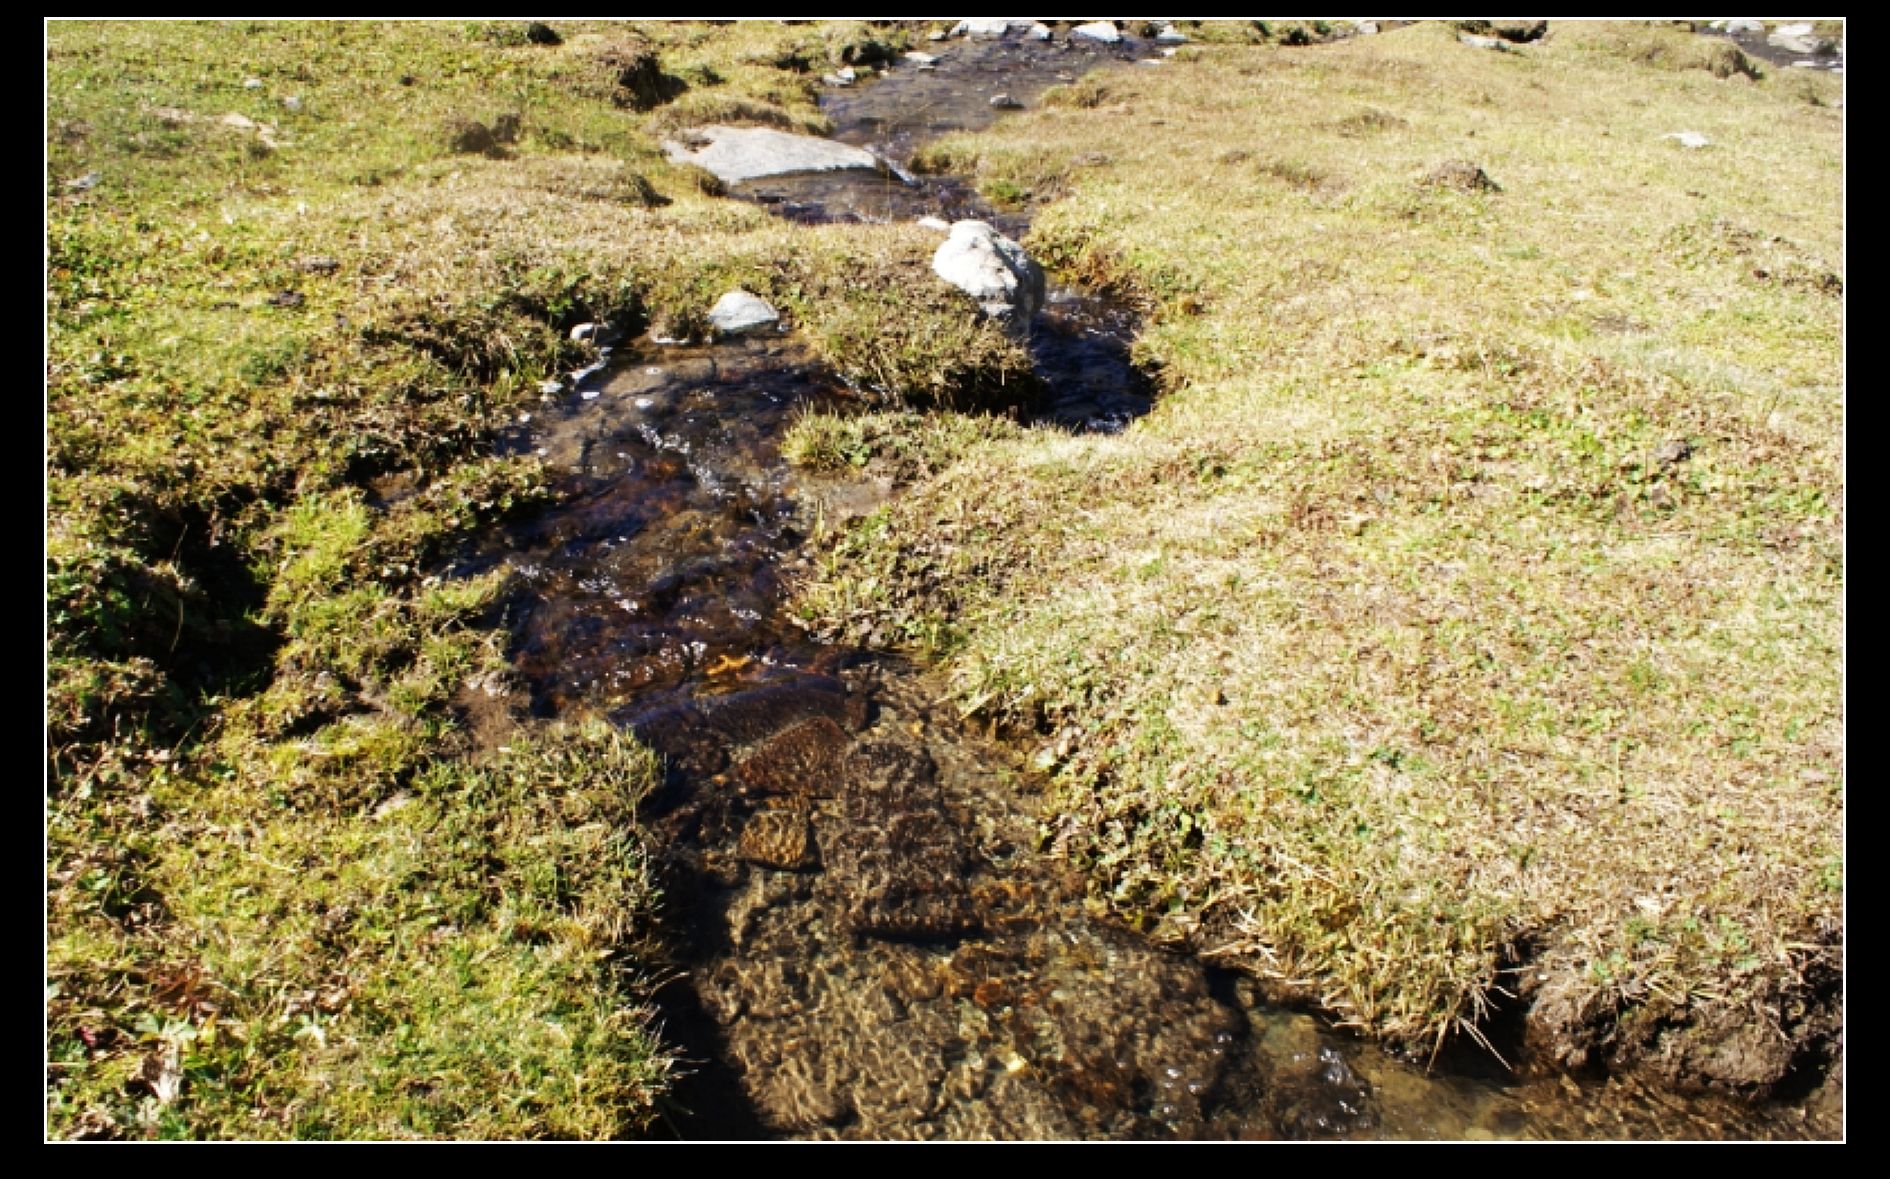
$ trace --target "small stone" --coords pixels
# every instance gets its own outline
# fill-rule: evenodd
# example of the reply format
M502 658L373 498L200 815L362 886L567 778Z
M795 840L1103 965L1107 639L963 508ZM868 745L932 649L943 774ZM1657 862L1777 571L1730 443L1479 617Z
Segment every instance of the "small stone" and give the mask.
M64 186L69 189L81 192L88 191L96 187L102 180L102 174L97 171L89 172L65 182Z
M990 97L989 104L992 108L1010 110L1021 109L1023 104L1008 94L998 94Z
M1095 21L1076 26L1071 31L1071 38L1081 38L1109 44L1119 43L1122 39L1120 31L1112 21Z
M1371 21L1360 22L1355 26L1357 31L1361 35L1375 35L1379 33L1380 28L1377 22Z
M590 322L576 324L569 332L569 337L572 342L582 343L592 340L599 330L599 325Z
M1711 144L1710 139L1703 134L1695 131L1682 131L1664 134L1662 139L1671 139L1676 141L1685 148L1692 149L1702 148Z
M804 812L793 810L764 810L753 815L743 829L738 846L738 855L743 859L762 866L789 871L802 871L814 867L816 854L811 823Z
M822 74L821 82L831 87L847 87L852 84L853 78L843 77L837 73Z
M1185 43L1188 39L1185 35L1174 29L1172 25L1162 24L1157 32L1154 39L1159 43L1167 43L1174 44Z
M303 100L299 96L292 95L284 97L281 101L282 107L291 113L300 113L304 108Z
M244 89L249 90L254 90L261 89L264 84L260 79L252 77L246 78L242 84Z
M1736 18L1723 21L1715 21L1714 25L1721 25L1726 32L1736 34L1755 34L1764 32L1764 25L1761 20L1749 18Z
M1021 31L1031 28L1036 22L1028 18L972 18L959 21L950 31L949 36L960 36L984 39L1001 39L1014 30Z
M909 51L902 55L902 59L919 66L935 65L939 59L934 55L918 51Z
M769 303L750 293L740 289L726 292L709 311L708 319L718 336L734 336L773 327L778 323L779 314Z
M564 385L561 379L553 378L542 381L537 388L542 396L553 396L563 392Z
M1460 33L1458 38L1460 42L1470 47L1497 51L1504 51L1508 48L1501 38L1481 36L1467 33Z
M1772 37L1806 37L1813 34L1813 25L1807 22L1780 24L1772 33Z
M1048 42L1052 37L1052 31L1048 26L1041 23L1033 23L1027 31L1027 35L1031 40Z
M933 261L934 272L978 301L987 315L1026 329L1045 299L1045 283L1042 268L1017 244L983 221L967 220L952 224L949 239L936 250Z
M1673 466L1685 461L1692 455L1693 451L1690 443L1684 439L1673 439L1663 443L1656 449L1654 457L1658 463L1664 466Z

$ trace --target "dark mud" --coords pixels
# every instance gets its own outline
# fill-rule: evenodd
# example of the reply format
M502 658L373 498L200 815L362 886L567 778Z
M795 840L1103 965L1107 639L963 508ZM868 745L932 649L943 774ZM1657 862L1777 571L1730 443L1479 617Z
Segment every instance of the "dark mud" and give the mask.
M1066 866L1040 853L1039 782L1013 751L969 731L925 672L883 654L813 643L786 613L788 586L817 518L868 511L889 489L800 479L778 457L780 433L802 407L845 408L850 396L786 336L705 346L626 345L611 369L546 402L509 431L505 446L540 455L555 474L556 505L467 554L465 570L506 565L516 574L508 609L515 661L542 715L607 714L662 753L670 773L643 816L661 863L679 972L662 994L667 1034L691 1056L666 1125L688 1138L1731 1138L1836 1136L1832 1113L1675 1098L1621 1081L1512 1083L1498 1066L1436 1074L1262 1001L1251 982L1115 926ZM1147 382L1127 363L1134 318L1122 309L1066 291L1043 313L1033 344L1058 395L1048 416L1072 428L1117 429L1147 407ZM894 146L937 130L918 118L877 124ZM1007 60L1001 49L975 47L974 61ZM1001 71L977 77L1029 94Z

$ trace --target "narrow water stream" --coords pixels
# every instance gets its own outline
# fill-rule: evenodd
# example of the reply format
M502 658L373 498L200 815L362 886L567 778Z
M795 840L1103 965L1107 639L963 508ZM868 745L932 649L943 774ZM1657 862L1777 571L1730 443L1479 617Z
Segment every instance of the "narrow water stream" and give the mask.
M888 489L797 476L778 457L779 436L800 406L845 407L849 397L790 336L699 346L625 345L611 368L517 422L504 445L542 455L561 484L556 507L487 541L466 567L512 566L515 658L542 715L606 713L662 752L671 769L646 815L683 947L685 975L665 988L665 1029L693 1059L669 1126L682 1137L949 1138L1801 1137L1828 1134L1798 1110L1679 1100L1620 1083L1508 1082L1497 1065L1431 1074L1299 1014L1262 1005L1248 980L1144 941L1086 905L1084 882L1036 850L1040 784L1019 756L966 730L926 672L884 655L812 642L787 619L783 590L817 514L850 515L870 508ZM830 96L838 136L901 161L926 137L993 118L992 92L1031 104L1045 86L1155 47L1066 48L1058 44L959 42L926 46L941 60ZM1148 407L1148 386L1127 362L1134 318L1082 292L1058 291L1036 327L1037 357L1056 396L1046 418L1069 430L1120 430ZM982 216L1020 237L1023 218L987 209L963 180L924 177L915 184L847 175L754 183L735 194L804 220Z

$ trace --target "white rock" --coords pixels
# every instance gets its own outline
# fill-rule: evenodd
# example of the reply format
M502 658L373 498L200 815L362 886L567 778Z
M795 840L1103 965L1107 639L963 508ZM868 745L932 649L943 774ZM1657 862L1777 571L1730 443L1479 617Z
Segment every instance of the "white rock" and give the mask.
M1364 21L1356 23L1355 27L1358 33L1362 35L1376 35L1380 30L1377 22L1371 21Z
M1730 33L1760 33L1764 31L1764 25L1761 20L1749 18L1736 18L1714 23Z
M1813 31L1813 25L1809 23L1792 23L1779 25L1773 32L1772 36L1785 37L1806 37L1811 35Z
M1045 282L1042 268L1015 242L999 234L990 224L966 219L951 225L949 238L936 250L932 267L939 276L978 301L987 315L1026 329L1044 301Z
M283 97L281 101L284 108L292 113L300 113L303 109L303 101L299 96L292 95Z
M949 36L961 36L985 39L1001 39L1014 30L1021 31L1028 29L1037 22L1029 18L971 18L960 20L950 31Z
M828 86L837 87L846 87L852 85L853 77L844 77L836 73L830 73L822 76L822 82Z
M719 336L734 336L772 327L779 321L779 314L769 303L748 292L737 289L725 293L710 310L708 320Z
M260 79L252 77L244 79L243 88L247 90L252 90L261 89L264 84Z
M1120 32L1112 21L1096 21L1076 26L1071 31L1071 38L1083 38L1105 43L1117 43L1122 39Z
M998 94L992 96L989 101L991 108L1009 110L1021 109L1023 104L1008 94Z
M1506 50L1506 43L1498 38L1481 36L1465 33L1460 33L1458 38L1461 43L1474 48L1487 49L1501 52Z
M1695 149L1710 145L1710 139L1703 134L1695 131L1682 131L1663 135L1662 139L1672 139L1678 141L1684 148Z
M563 381L554 378L542 381L539 386L539 391L541 395L549 396L559 394L563 389ZM521 420L529 420L528 414Z
M941 232L949 232L952 226L941 218L929 215L918 218L916 222L919 226Z
M1158 43L1184 43L1189 39L1183 34L1174 29L1172 25L1161 24L1154 38Z
M692 163L707 169L727 184L769 176L850 169L878 170L880 162L869 152L827 139L764 128L722 126L718 124L683 133L683 142L670 140L662 144L671 162Z
M597 324L590 322L586 322L575 325L570 331L569 336L571 341L580 343L590 341L597 335L599 328Z
M1049 41L1052 37L1052 31L1048 26L1041 23L1034 23L1027 29L1027 35L1030 39L1038 41Z
M902 59L920 66L935 65L939 59L934 55L918 51L910 51L902 54Z

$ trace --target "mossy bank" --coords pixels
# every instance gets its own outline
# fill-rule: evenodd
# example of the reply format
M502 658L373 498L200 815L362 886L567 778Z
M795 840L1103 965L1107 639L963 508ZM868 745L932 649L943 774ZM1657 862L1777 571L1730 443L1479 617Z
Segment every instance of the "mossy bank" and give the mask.
M48 1127L53 1137L605 1137L650 1127L674 1063L649 1022L647 980L662 973L657 896L633 818L653 771L647 755L610 731L528 718L491 616L500 580L442 581L429 572L470 533L542 500L546 479L533 459L493 457L492 435L551 379L594 358L569 332L579 322L700 333L708 306L735 285L772 299L863 398L895 405L1001 403L1028 365L1016 343L977 319L929 277L926 231L894 225L847 232L791 226L717 194L712 177L665 163L658 143L672 129L707 119L820 129L815 79L840 63L884 60L912 31L861 25L433 23L53 23L47 27Z

